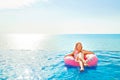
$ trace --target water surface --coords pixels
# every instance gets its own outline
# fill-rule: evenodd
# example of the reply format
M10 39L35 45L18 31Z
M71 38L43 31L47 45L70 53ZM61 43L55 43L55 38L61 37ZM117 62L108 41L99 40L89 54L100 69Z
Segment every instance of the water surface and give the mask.
M120 63L119 65L120 59L120 49L119 45L120 41L120 36L119 34L103 35L93 35L85 34L87 35L80 34L58 35L49 35L31 34L33 35L25 34L27 35L19 34L9 35L11 34L7 35L0 35L0 80L120 80L120 75L119 77L120 71ZM84 72L79 72L79 67L75 67L65 66L63 59L64 55L71 52L73 50L75 42L76 42L80 40L83 44L84 49L90 50L94 52L97 56L99 60L97 66L92 68L86 67Z

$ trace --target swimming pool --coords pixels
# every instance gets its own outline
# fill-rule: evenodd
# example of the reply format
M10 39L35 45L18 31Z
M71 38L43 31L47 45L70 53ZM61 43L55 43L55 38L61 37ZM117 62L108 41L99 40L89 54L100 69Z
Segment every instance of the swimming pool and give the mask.
M89 39L84 37L80 38L79 37L81 36L77 35L62 35L60 36L53 37L55 38L54 40L57 45L51 47L52 46L48 46L51 48L39 49L34 50L26 49L1 49L0 52L0 80L120 80L120 75L119 77L120 71L120 57L119 59L120 53L120 49L119 45L120 41L120 37L114 38L103 38L103 37L100 39L94 37L94 39L89 38ZM74 44L75 41L81 41L84 45L85 48L92 51L97 55L98 59L99 59L98 64L96 67L85 67L85 71L84 72L80 72L78 67L65 66L63 58L66 54L71 52L73 48ZM48 41L54 41L52 40L54 39L50 40ZM91 42L91 47L89 46L90 44ZM94 46L97 45L97 47ZM87 48L86 46L87 44Z

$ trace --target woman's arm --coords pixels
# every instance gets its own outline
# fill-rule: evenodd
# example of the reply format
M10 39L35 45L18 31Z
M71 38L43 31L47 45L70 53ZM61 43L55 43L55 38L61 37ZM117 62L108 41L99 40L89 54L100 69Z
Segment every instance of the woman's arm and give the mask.
M93 52L85 50L81 51L85 54L95 54Z
M74 55L73 52L71 53L66 55L65 57L68 56L73 56Z

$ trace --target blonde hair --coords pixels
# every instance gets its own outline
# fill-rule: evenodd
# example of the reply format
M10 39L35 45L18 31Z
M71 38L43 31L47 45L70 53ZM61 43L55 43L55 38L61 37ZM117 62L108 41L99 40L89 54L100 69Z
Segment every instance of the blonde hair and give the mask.
M77 42L75 45L74 51L75 50L76 50L79 43L82 47L82 43L81 42Z

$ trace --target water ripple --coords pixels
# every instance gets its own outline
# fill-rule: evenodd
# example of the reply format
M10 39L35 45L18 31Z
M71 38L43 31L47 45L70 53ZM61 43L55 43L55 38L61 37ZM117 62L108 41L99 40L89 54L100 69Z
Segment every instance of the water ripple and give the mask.
M118 79L119 80L120 78L120 77L116 75L118 75L120 74L119 69L120 71L120 63L119 65L120 60L119 55L120 57L120 52L118 51L94 51L94 52L98 57L99 60L98 63L97 67L93 68L88 68L86 67L84 72L82 74L79 70L79 67L68 67L64 65L64 59L63 61L64 55L69 52L68 51L64 52L65 51L57 52L51 52L43 50L34 51L26 50L9 50L7 51L1 51L0 54L0 80L58 80L56 79L65 80L70 80L74 78L76 80L80 79L81 80L94 80L92 79L98 80L109 80L114 79L112 80ZM97 76L98 76L102 78L100 79L98 78ZM96 76L92 76L92 75L96 75ZM104 77L103 75L104 73Z

